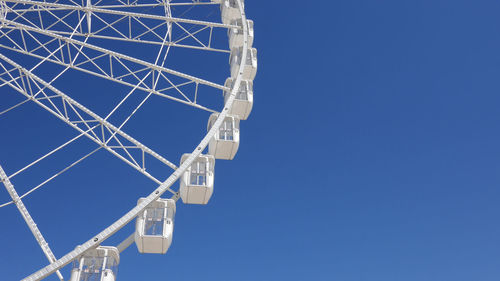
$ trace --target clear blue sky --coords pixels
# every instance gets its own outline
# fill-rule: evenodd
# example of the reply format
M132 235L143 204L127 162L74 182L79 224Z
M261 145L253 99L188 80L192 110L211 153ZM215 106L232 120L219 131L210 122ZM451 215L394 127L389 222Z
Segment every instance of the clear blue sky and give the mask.
M143 256L132 247L121 255L118 281L160 280L193 281L250 280L421 281L494 281L500 277L500 129L500 44L499 1L426 0L420 1L383 0L375 1L246 1L247 16L255 21L255 45L259 51L259 69L254 88L256 102L250 119L242 124L242 142L236 159L231 162L217 161L215 193L208 207L178 205L173 243L167 255ZM135 204L136 198L153 190L155 186L102 151L54 185L37 193L25 201L58 257L92 236ZM43 143L49 148L61 143L74 133L52 118L50 127L36 121L45 112L23 109L6 117L0 116L0 162L10 174L22 165L17 158L40 151L30 145ZM2 220L0 268L2 280L18 280L47 263L13 205L0 210ZM174 132L160 127L153 129L156 139L171 138ZM201 134L198 129L185 144L186 150L194 146ZM19 178L14 184L27 188L35 182ZM15 153L14 147L21 142L28 146ZM59 158L69 162L76 154ZM8 198L5 192L0 192L2 202ZM16 119L22 127L11 126ZM138 122L151 116L138 116ZM69 176L81 176L76 181Z

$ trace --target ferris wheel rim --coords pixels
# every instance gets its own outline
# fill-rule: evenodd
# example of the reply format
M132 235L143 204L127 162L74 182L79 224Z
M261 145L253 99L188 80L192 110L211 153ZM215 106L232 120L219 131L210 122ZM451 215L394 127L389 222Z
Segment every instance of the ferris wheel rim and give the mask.
M24 278L23 281L33 281L42 279L54 273L74 260L88 250L98 246L115 233L129 223L150 204L162 196L179 178L201 153L207 146L210 140L215 134L230 111L243 78L243 72L248 53L248 26L242 23L243 35L243 46L239 68L234 85L224 106L211 128L189 156L171 175L140 203L127 212L127 213L86 242L66 254L52 263ZM238 6L242 22L246 23L247 21L243 5L243 0L237 0ZM179 191L177 194L170 197L176 200L179 199Z

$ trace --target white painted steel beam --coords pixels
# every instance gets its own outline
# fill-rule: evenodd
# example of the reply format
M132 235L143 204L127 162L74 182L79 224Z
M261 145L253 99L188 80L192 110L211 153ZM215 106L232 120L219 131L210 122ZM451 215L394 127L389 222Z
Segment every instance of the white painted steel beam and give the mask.
M161 15L157 15L138 13L134 13L126 11L101 9L91 5L84 6L66 5L56 3L52 3L33 1L24 1L10 0L11 3L23 3L21 10L15 8L19 5L10 8L10 12L17 14L17 18L21 19L31 27L38 28L63 35L73 31L73 25L68 22L71 18L78 17L77 21L84 15L92 14L100 23L106 25L97 30L92 30L91 34L93 38L97 38L151 44L158 44L162 41L162 37L155 30L165 25L175 26L179 28L181 32L188 34L180 39L168 40L167 44L175 47L188 48L210 51L229 52L228 49L211 48L212 34L214 28L233 29L239 27L230 25L219 23L178 18L173 18L171 14ZM40 17L40 22L30 20L30 14L40 12L50 13L52 22L44 23ZM58 11L66 12L65 16L53 13L47 6L63 7ZM129 21L128 26L129 30L119 30L115 25L125 21ZM202 40L195 35L205 30L209 30L209 37ZM81 29L74 35L78 37L89 35L88 29L86 33ZM189 38L193 39L199 44L183 44L181 42ZM55 27L56 23L60 23L66 26L69 31L59 30L61 26ZM194 32L187 31L183 24L191 27L198 26ZM107 15L121 16L119 19L107 20ZM32 10L24 8L26 4L39 8ZM113 31L116 36L110 36L110 34L100 34L105 31ZM142 38L145 35L154 35L156 41L146 37ZM137 34L131 29L137 29L138 26L141 34ZM159 5L167 8L167 4ZM131 22L138 23L131 26Z
M137 162L130 154L127 148L121 143L126 141L132 144L128 146L139 150L149 155L175 170L177 166L143 144L133 138L101 117L91 111L43 80L0 53L0 58L20 71L20 78L24 85L28 84L32 87L25 86L21 87L10 82L8 84L13 88L78 131L117 157L157 183L162 183L158 179L151 175L146 169L145 160L140 158ZM123 154L108 145L110 138L118 142ZM73 112L78 118L77 120L70 118L69 112ZM62 102L63 106L55 105L57 104L51 101L56 99ZM45 96L44 101L49 101L49 104L42 102L38 95ZM33 87L39 88L39 93L33 93ZM49 89L53 94L49 96L44 92ZM4 78L0 77L0 81L6 82ZM90 129L96 125L99 125L94 129ZM83 118L83 115L88 118ZM23 79L24 77L30 79Z
M0 47L20 53L45 61L57 64L102 78L140 90L145 92L154 94L192 107L210 112L215 112L215 110L197 103L196 98L198 94L198 87L195 87L194 93L188 92L180 87L192 84L199 85L201 80L190 80L191 76L184 76L185 82L175 84L168 78L167 73L162 72L162 67L157 66L153 68L149 62L148 65L138 64L136 60L131 65L129 61L117 57L113 54L106 52L89 55L82 49L86 46L80 44L78 49L73 43L65 42L57 38L53 38L47 42L43 42L32 40L31 44L18 45L17 41L13 47L0 43ZM138 76L138 74L154 70L164 84L170 86L159 89L152 89L148 83L144 83ZM36 37L29 31L21 28L16 30L26 41ZM0 38L7 38L9 42L16 42L10 36L12 36L0 28ZM220 89L228 90L227 87L210 82L210 85ZM107 64L102 66L98 66L97 62ZM54 48L62 50L57 52L52 51ZM49 44L57 44L52 47L48 47Z
M13 26L22 32L29 31L44 35L49 36L67 43L70 45L78 45L111 57L115 59L119 59L125 61L141 65L149 69L154 70L160 73L166 73L180 77L185 79L190 80L196 83L204 85L218 89L224 90L226 88L224 86L190 75L177 71L163 67L132 57L100 47L87 43L74 39L65 37L48 31L39 29L22 24L14 22L9 20L5 20L4 23L8 25Z
M227 28L231 28L233 27L238 28L238 26L228 24L209 22L205 21L193 20L181 18L177 18L169 16L162 16L140 13L136 13L124 11L110 9L106 9L98 8L98 5L90 6L67 5L51 2L47 2L24 0L2 0L8 3L16 3L26 5L33 5L39 7L54 7L59 8L62 10L67 10L87 12L110 14L119 15L130 17L141 18L145 18L158 20L170 22L176 22L207 26ZM174 3L169 4L174 6Z
M76 249L68 253L55 262L26 277L23 281L34 281L42 279L48 276L69 263L84 252L99 245L113 234L135 218L141 212L152 202L156 200L165 192L170 189L170 186L176 181L201 153L206 147L221 125L228 113L236 97L241 82L247 56L248 36L248 32L247 25L244 23L243 27L245 39L243 43L243 49L239 71L236 77L235 84L225 105L219 116L207 134L191 154L170 177L166 180L141 203L134 207L121 218L99 233ZM246 22L246 17L242 5L242 0L238 0L242 22Z
M36 224L22 201L19 197L13 185L7 176L1 165L0 166L0 182L2 182L22 216L32 233L50 263L52 263L57 260ZM61 281L65 280L62 275L59 271L56 271L57 275Z

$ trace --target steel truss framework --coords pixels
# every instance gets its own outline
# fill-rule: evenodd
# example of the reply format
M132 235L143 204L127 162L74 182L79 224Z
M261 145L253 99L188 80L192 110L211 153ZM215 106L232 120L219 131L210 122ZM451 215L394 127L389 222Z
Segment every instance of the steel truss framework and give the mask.
M203 150L220 126L232 105L239 87L247 54L247 42L245 38L239 72L232 90L221 85L164 66L170 48L183 48L209 52L229 53L229 49L216 46L213 35L215 29L241 28L246 39L248 34L247 25L240 27L220 23L172 17L172 8L217 4L210 1L168 0L158 0L147 3L136 1L118 1L108 4L101 0L82 0L82 4L71 0L63 4L58 1L0 0L0 49L7 50L29 57L38 62L29 69L0 52L0 87L8 86L24 96L25 100L0 112L0 116L28 102L32 102L58 118L77 131L77 135L11 175L7 175L0 165L0 179L13 200L0 205L2 207L11 204L16 205L49 261L49 265L23 280L40 280L54 273L63 281L59 270L89 249L96 247L132 220L150 204L166 192L170 192L173 199L178 200L179 194L170 187ZM101 149L107 151L159 185L145 200L107 228L77 248L57 260L23 203L23 198ZM211 112L220 112L218 119L188 159L179 167L123 131L123 127L152 94L195 108ZM56 88L53 83L69 69L75 70L130 87L130 91L113 109L107 116L101 117ZM10 180L83 136L98 144L97 148L50 177L21 196L19 196ZM160 47L155 62L150 62L91 43L89 39L121 41ZM223 90L231 90L230 96L221 111L201 104L198 99L200 86ZM133 94L140 91L147 95L142 101L119 126L112 125L107 119ZM164 182L149 172L147 164L152 160L171 168L173 172ZM49 82L34 73L40 66L49 63L63 67ZM119 245L118 249L122 251L133 243L133 234ZM163 14L143 13L145 8L163 10ZM246 19L241 0L238 0L242 21Z
M202 85L223 90L227 90L224 86L214 83L186 74L100 47L75 38L80 37L85 38L89 37L134 42L140 42L144 44L159 44L163 46L202 49L200 50L229 52L229 50L215 49L210 47L214 28L229 28L233 26L216 23L180 19L168 17L150 16L143 14L118 11L107 9L79 7L76 11L70 9L71 5L49 4L43 4L49 6L64 7L64 14L58 18L53 12L54 21L34 23L26 19L29 13L40 12L40 8L34 9L24 8L21 12L9 7L7 11L15 14L16 18L12 20L3 20L4 27L0 31L0 39L6 39L4 43L0 43L0 47L39 59L91 74L143 91L157 95L198 108L213 112L216 111L198 103L198 87ZM104 22L104 27L95 32L85 33L81 31L85 18L90 28L91 21L87 19L96 17ZM122 16L117 20L110 23L104 21L103 17L99 17L100 13L114 14L113 12ZM129 21L129 30L124 34L113 26L125 21ZM147 30L138 35L134 35L132 21L142 23L139 25ZM175 26L182 30L186 35L176 40L171 39ZM155 31L159 27L163 26L168 30L169 38L159 36ZM207 44L197 37L206 29L210 30ZM9 3L25 2L35 7L44 3L33 1L5 0ZM149 27L142 19L161 21L155 27ZM192 84L195 84L195 91L187 94L182 88ZM78 21L78 28L72 27L65 21L71 21L70 17L74 17L73 21ZM155 40L141 40L141 36L152 35ZM180 44L189 39L199 45ZM198 27L197 31L189 32L193 27ZM117 34L105 35L98 34L108 34L110 30ZM192 27L182 27L187 23ZM80 15L86 12L86 16Z

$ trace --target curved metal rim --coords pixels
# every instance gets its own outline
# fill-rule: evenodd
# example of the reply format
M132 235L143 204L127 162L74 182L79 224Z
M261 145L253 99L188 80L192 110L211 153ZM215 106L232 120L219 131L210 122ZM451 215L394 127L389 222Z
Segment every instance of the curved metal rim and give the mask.
M47 277L71 262L87 250L97 247L104 241L130 222L151 203L156 200L172 186L192 163L202 152L206 147L211 139L217 131L230 110L232 106L241 83L243 71L245 65L248 47L248 28L246 24L243 24L243 36L244 34L243 51L238 74L235 81L235 86L232 90L229 98L225 104L216 121L212 127L184 163L175 171L155 190L141 203L136 206L115 222L95 236L72 251L68 253L53 263L43 268L23 279L23 281L33 281L42 279ZM242 22L247 22L246 17L242 3L242 0L237 0L238 2Z

